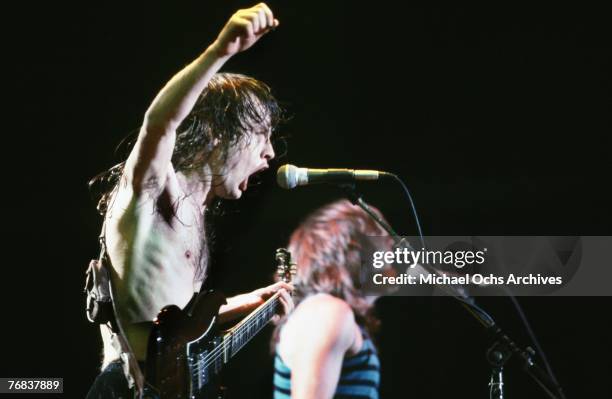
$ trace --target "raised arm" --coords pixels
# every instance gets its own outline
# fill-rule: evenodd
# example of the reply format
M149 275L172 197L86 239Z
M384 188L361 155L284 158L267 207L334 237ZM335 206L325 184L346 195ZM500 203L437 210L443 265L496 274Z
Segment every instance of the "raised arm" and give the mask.
M136 194L141 193L143 189L150 187L158 189L163 186L169 169L176 136L175 132L180 123L185 119L195 104L198 97L213 76L230 57L249 48L266 33L278 25L278 20L274 19L272 12L263 2L253 7L237 11L229 20L213 43L195 60L175 75L156 96L146 113L137 141L125 165L124 176Z

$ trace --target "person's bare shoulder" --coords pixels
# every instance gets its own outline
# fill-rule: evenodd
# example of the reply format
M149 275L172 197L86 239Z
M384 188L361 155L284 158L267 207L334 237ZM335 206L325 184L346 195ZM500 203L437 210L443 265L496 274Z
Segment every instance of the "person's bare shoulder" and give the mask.
M280 350L290 363L296 352L304 348L323 352L331 350L348 351L355 339L355 321L353 311L345 301L328 294L316 294L302 301L293 312L283 329L280 336Z
M353 313L351 308L344 300L328 294L322 293L310 296L301 302L294 312L295 319L319 319L321 323L333 325L337 327L347 322L354 321Z
M151 187L136 193L123 175L109 204L109 211L106 216L107 222L112 223L126 222L125 218L130 218L138 213L142 213L152 215L157 203L161 196L167 196L170 201L175 200L182 194L173 165L169 164L165 182L161 188Z

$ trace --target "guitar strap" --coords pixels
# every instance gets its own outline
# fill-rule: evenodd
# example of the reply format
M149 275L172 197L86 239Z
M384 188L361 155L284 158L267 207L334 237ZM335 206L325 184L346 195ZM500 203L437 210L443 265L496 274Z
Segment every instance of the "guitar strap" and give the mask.
M123 365L123 369L129 388L135 388L135 398L141 398L144 385L144 376L131 348L121 325L114 299L114 290L110 273L110 259L106 250L105 235L106 222L104 220L99 238L101 252L98 259L91 260L86 273L86 281L84 291L86 295L86 314L89 321L95 324L105 325L111 333L111 344L119 354Z

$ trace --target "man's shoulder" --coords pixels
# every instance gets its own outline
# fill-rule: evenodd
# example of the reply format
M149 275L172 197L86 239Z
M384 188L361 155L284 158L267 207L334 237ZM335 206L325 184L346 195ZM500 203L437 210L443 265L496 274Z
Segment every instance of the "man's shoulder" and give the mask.
M327 336L331 341L341 340L343 335L351 332L355 324L354 314L351 307L347 303L341 299L328 294L317 294L307 298L298 305L291 317L289 323L291 324L290 328L295 334L302 335L304 340L319 334Z
M166 199L174 201L183 194L177 179L174 169L170 167L163 184L159 184L155 182L145 185L142 190L135 191L133 186L128 183L126 178L122 176L116 187L114 192L110 199L106 219L112 219L121 220L124 216L144 211L151 214L151 207L155 208L157 203L161 200Z
M318 293L308 297L301 302L298 307L302 309L304 312L321 314L327 316L346 317L353 314L350 306L342 299L326 293Z

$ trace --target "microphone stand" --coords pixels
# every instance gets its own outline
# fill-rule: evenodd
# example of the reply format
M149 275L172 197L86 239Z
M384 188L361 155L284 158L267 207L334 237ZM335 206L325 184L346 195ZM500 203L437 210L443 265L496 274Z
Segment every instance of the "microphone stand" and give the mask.
M533 357L536 353L530 346L523 350L496 324L492 317L474 303L473 299L459 293L451 285L443 287L443 291L459 301L470 314L476 318L479 322L494 339L494 343L487 349L486 358L491 367L491 378L489 383L490 399L504 399L503 367L513 354L523 361L523 369L544 391L552 399L566 399L561 387L550 375L534 362ZM338 184L353 204L358 206L362 209L394 239L395 243L399 245L402 241L390 225L375 214L356 191L355 183ZM428 265L419 265L429 272L438 275L439 273ZM404 242L411 250L412 248L408 243Z

